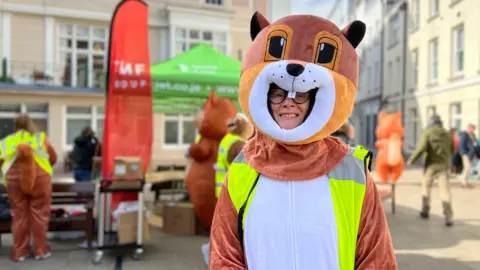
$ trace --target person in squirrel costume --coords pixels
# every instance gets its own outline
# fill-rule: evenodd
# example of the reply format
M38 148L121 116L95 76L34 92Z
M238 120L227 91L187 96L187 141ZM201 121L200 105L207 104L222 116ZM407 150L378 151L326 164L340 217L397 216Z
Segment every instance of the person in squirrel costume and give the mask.
M210 262L209 268L214 270L315 269L342 270L397 269L396 262L386 219L380 198L369 170L372 153L360 147L352 148L336 138L329 136L346 122L353 108L358 80L358 58L355 49L365 35L365 23L354 21L342 30L328 20L310 15L291 15L271 23L257 11L252 17L250 31L253 42L243 59L239 93L239 100L243 111L255 128L254 134L247 142L242 151L231 164L217 203L211 233Z
M189 155L192 160L185 179L185 184L199 220L206 229L210 229L216 202L215 191L215 171L214 166L217 160L218 145L227 132L226 122L231 117L238 113L232 100L217 97L213 90L210 95L203 107L203 116L198 119L201 123L199 132L200 138L198 142L192 144L189 149Z
M217 161L215 167L216 173L215 177L216 185L216 197L219 197L228 168L233 161L243 148L247 139L251 137L253 130L253 128L249 122L248 118L242 113L238 113L234 116L227 120L227 133L223 138L219 145ZM206 265L208 265L209 247L209 243L202 245L201 249Z
M14 245L10 255L13 261L23 261L31 254L30 247L30 239L32 239L35 248L33 254L36 260L45 259L51 255L50 247L47 243L47 235L50 218L51 196L52 189L51 178L53 171L52 167L56 162L57 156L53 148L48 141L44 132L37 132L34 124L28 115L20 115L14 121L14 133L0 141L1 166L4 184L6 185L12 214L12 222L11 227Z

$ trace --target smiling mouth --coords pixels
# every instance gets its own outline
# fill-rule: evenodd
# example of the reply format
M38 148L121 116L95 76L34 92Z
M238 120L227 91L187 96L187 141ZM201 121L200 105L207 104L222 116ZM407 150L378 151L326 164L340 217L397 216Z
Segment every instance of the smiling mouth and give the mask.
M283 118L295 118L299 116L299 114L293 113L280 113L279 116Z

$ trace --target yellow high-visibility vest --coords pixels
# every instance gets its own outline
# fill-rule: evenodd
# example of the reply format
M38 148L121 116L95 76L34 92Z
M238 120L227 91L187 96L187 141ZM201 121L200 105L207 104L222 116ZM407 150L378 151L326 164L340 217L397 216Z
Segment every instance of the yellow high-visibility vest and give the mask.
M220 194L228 168L230 165L228 161L228 154L232 145L237 142L242 141L246 141L242 137L233 134L227 133L221 141L219 145L218 155L217 162L215 166L216 174L216 197L218 198Z
M342 162L334 169L327 174L329 190L332 201L335 223L332 227L332 233L337 234L329 241L335 241L335 243L325 243L325 246L334 246L338 247L337 252L321 254L327 257L331 261L338 262L338 270L350 270L354 269L358 232L366 188L367 176L367 168L370 169L372 153L362 147L353 147ZM239 241L242 248L249 249L248 243L249 239L244 242L244 232L247 218L251 204L255 197L260 177L259 173L249 166L246 162L242 151L237 157L230 166L227 187L221 192L228 192L234 206L238 214L237 224ZM256 221L250 219L248 224L255 224ZM320 199L325 194L318 194ZM270 209L263 209L267 214ZM263 200L257 198L256 203ZM257 207L256 211L257 215L259 210ZM249 229L255 231L254 227Z
M51 176L53 173L53 169L49 161L49 155L45 143L46 136L45 132L39 132L34 134L30 134L29 131L21 130L9 136L0 141L0 157L4 160L3 164L1 168L3 175L3 181L6 186L6 175L8 171L11 167L17 158L16 153L16 148L18 145L23 143L30 144L34 152L34 159L37 164Z

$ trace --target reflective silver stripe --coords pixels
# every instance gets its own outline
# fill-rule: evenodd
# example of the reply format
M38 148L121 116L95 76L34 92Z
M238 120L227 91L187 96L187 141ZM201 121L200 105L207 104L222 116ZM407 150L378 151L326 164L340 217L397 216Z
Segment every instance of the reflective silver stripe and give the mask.
M34 153L40 157L45 159L49 159L49 155L48 152L44 151L40 149L35 149Z
M328 177L337 180L352 180L357 183L365 185L366 183L366 177L365 166L364 161L357 158L353 156L353 152L349 152L342 162L338 165L335 169L328 173Z
M11 167L15 161L17 156L15 155L14 155L11 160L10 160L2 165L2 172L4 176L6 175L8 171Z
M227 169L220 168L218 165L219 164L214 164L213 167L214 168L216 172L221 172L226 173L227 171Z
M42 158L47 159L49 159L49 155L47 151L43 150L43 141L42 143L43 132L39 132L41 133L36 133L35 136L36 147L34 148L35 154Z
M247 163L245 159L243 151L241 151L237 156L232 163L238 163L245 164Z

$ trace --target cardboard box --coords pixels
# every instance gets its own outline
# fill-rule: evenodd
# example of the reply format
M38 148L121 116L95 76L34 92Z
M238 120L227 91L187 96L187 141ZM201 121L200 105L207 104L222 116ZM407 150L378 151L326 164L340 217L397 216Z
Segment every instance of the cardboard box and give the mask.
M114 166L113 175L114 177L131 178L144 178L143 161L140 157L116 157L114 160Z
M163 217L151 214L149 218L149 223L150 225L158 228L163 229Z
M195 235L197 230L197 224L196 217L194 209L193 204L189 202L171 202L164 205L163 214L163 223L164 231L170 234L188 236Z
M164 213L164 209L165 203L159 202L154 206L153 213L154 215L158 216L163 217Z
M118 227L117 232L118 236L118 240L120 244L124 244L135 243L137 239L138 212L129 212L127 213L123 213L119 214L117 219ZM146 213L144 213L143 230L143 243L144 243L150 240L149 222L147 218Z

